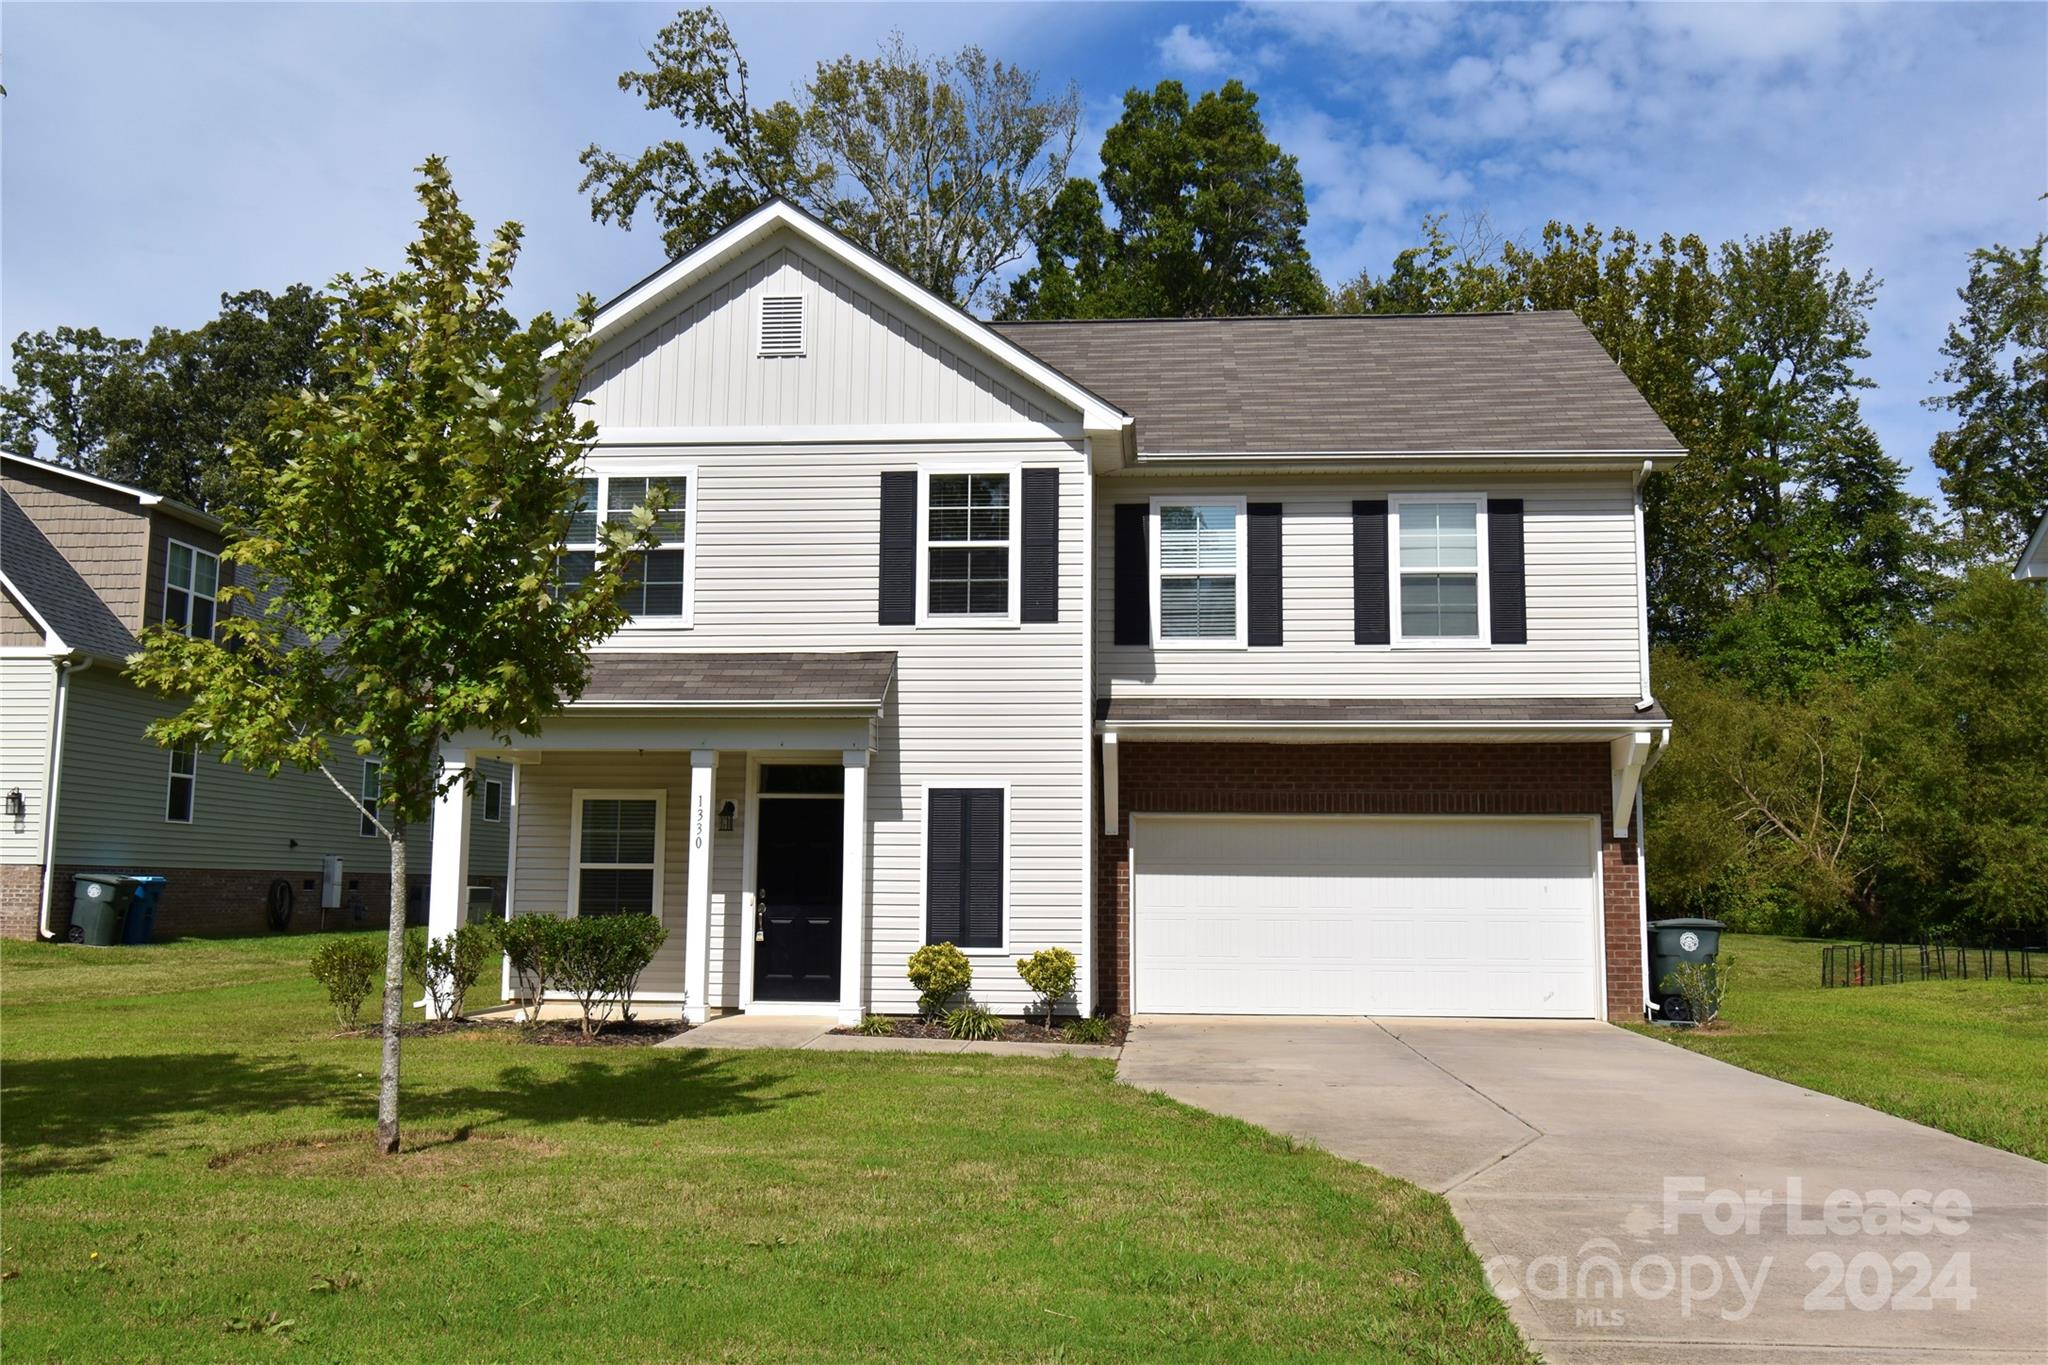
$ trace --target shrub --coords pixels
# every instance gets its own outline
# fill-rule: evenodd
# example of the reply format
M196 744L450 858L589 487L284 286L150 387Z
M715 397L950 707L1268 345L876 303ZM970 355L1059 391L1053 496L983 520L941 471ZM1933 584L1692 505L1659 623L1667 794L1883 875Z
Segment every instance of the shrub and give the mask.
M325 989L339 1026L351 1029L358 1027L361 1008L373 990L382 964L382 940L364 936L350 936L328 942L315 953L310 962L311 974Z
M405 976L420 985L437 1019L461 1019L467 994L501 950L502 936L497 922L461 925L453 934L430 940L425 929L411 928L405 934Z
M617 1010L622 1021L632 1021L631 1000L639 977L667 937L667 931L652 915L624 914L563 920L561 946L551 974L552 983L569 993L579 1004L583 1034L595 1034Z
M895 1031L895 1021L887 1016L869 1014L863 1017L856 1030L861 1035L873 1037L892 1036Z
M1731 960L1724 953L1716 963L1682 962L1660 984L1664 991L1674 993L1682 999L1687 1018L1700 1025L1709 1024L1717 1018L1724 1000Z
M1037 993L1043 1002L1047 1028L1051 1028L1055 1007L1059 1001L1071 995L1075 984L1078 964L1073 952L1061 947L1047 947L1039 950L1030 957L1017 959L1017 971L1027 985Z
M1001 1023L993 1014L978 1005L967 1003L945 1014L944 1025L949 1036L955 1039L974 1041L985 1041L999 1039L1002 1033Z
M1110 1019L1097 1016L1070 1020L1063 1025L1061 1031L1067 1041L1078 1044L1099 1045L1109 1043L1112 1033Z
M912 954L908 961L908 978L920 990L919 1013L927 1019L936 1019L941 1015L952 998L966 990L972 982L972 966L962 951L950 942L925 945Z
M499 940L511 967L513 990L529 1022L538 1022L548 982L554 978L570 921L549 913L531 913L517 916L502 926Z

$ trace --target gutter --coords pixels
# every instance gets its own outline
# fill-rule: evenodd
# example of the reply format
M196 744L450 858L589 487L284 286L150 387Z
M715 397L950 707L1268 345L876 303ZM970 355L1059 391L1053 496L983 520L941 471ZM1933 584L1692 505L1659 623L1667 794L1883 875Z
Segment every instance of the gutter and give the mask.
M69 679L72 673L85 671L93 665L90 657L68 656L56 660L57 680L46 774L44 822L42 856L43 869L39 924L39 937L46 940L54 937L50 922L54 875L54 851Z

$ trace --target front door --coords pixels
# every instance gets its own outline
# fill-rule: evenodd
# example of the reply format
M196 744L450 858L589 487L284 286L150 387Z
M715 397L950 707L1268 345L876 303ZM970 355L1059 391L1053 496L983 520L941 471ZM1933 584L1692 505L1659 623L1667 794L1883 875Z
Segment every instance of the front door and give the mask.
M759 803L756 856L759 872L757 889L754 998L759 1001L838 1001L840 994L843 809L842 800L792 797L780 798L763 795Z

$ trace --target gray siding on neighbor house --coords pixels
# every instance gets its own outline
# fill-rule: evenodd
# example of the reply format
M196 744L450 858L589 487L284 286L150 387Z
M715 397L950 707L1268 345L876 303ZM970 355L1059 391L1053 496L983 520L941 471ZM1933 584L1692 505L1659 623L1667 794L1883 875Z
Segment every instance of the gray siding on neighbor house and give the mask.
M19 820L0 812L0 862L24 864L40 862L46 803L49 742L55 691L55 665L48 657L23 654L0 655L0 795L19 788L26 810Z
M339 854L350 871L383 870L388 864L388 849L382 838L361 836L357 812L321 774L286 771L268 778L200 753L191 822L166 820L169 754L142 734L149 722L174 712L175 706L130 683L102 664L71 678L57 826L56 862L140 871L204 868L318 871L322 855ZM472 873L495 876L504 869L506 822L486 823L477 809L472 834ZM409 842L409 870L424 873L428 868L429 830L423 825ZM363 764L345 751L331 761L340 779L359 792Z
M1639 693L1639 607L1632 487L1627 474L1558 477L1449 475L1299 479L1126 477L1099 481L1096 497L1096 691L1100 696L1335 697L1627 697ZM1524 500L1528 643L1486 649L1368 646L1354 644L1351 501L1461 490ZM1282 503L1283 646L1257 649L1153 648L1114 644L1114 507L1119 503L1203 493Z

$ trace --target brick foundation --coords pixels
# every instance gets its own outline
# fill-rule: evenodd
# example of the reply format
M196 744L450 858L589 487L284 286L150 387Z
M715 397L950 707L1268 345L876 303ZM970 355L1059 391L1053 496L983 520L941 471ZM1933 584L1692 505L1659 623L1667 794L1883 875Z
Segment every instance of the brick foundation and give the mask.
M1605 930L1608 1015L1613 1019L1637 1019L1642 1015L1642 941L1636 840L1612 838L1610 755L1605 743L1296 745L1292 744L1140 742L1119 740L1118 834L1097 834L1096 992L1101 1007L1120 1014L1131 1009L1129 838L1131 813L1470 815L1586 815L1601 819L1601 876Z
M33 940L38 932L43 864L11 864L0 864L0 938Z
M272 882L282 879L293 887L294 906L289 933L316 932L322 927L317 870L293 869L256 870L238 869L171 868L160 870L168 881L156 915L154 938L159 941L186 936L225 937L273 933L268 917L268 897ZM380 927L387 923L390 880L388 872L350 872L345 872L341 909L327 912L325 920L328 929ZM159 870L98 865L58 865L53 890L52 927L60 939L68 929L72 878L77 873ZM407 876L413 923L424 923L428 878L424 873ZM503 877L472 877L471 885L492 885L502 906ZM30 896L25 937L34 936L36 899Z

